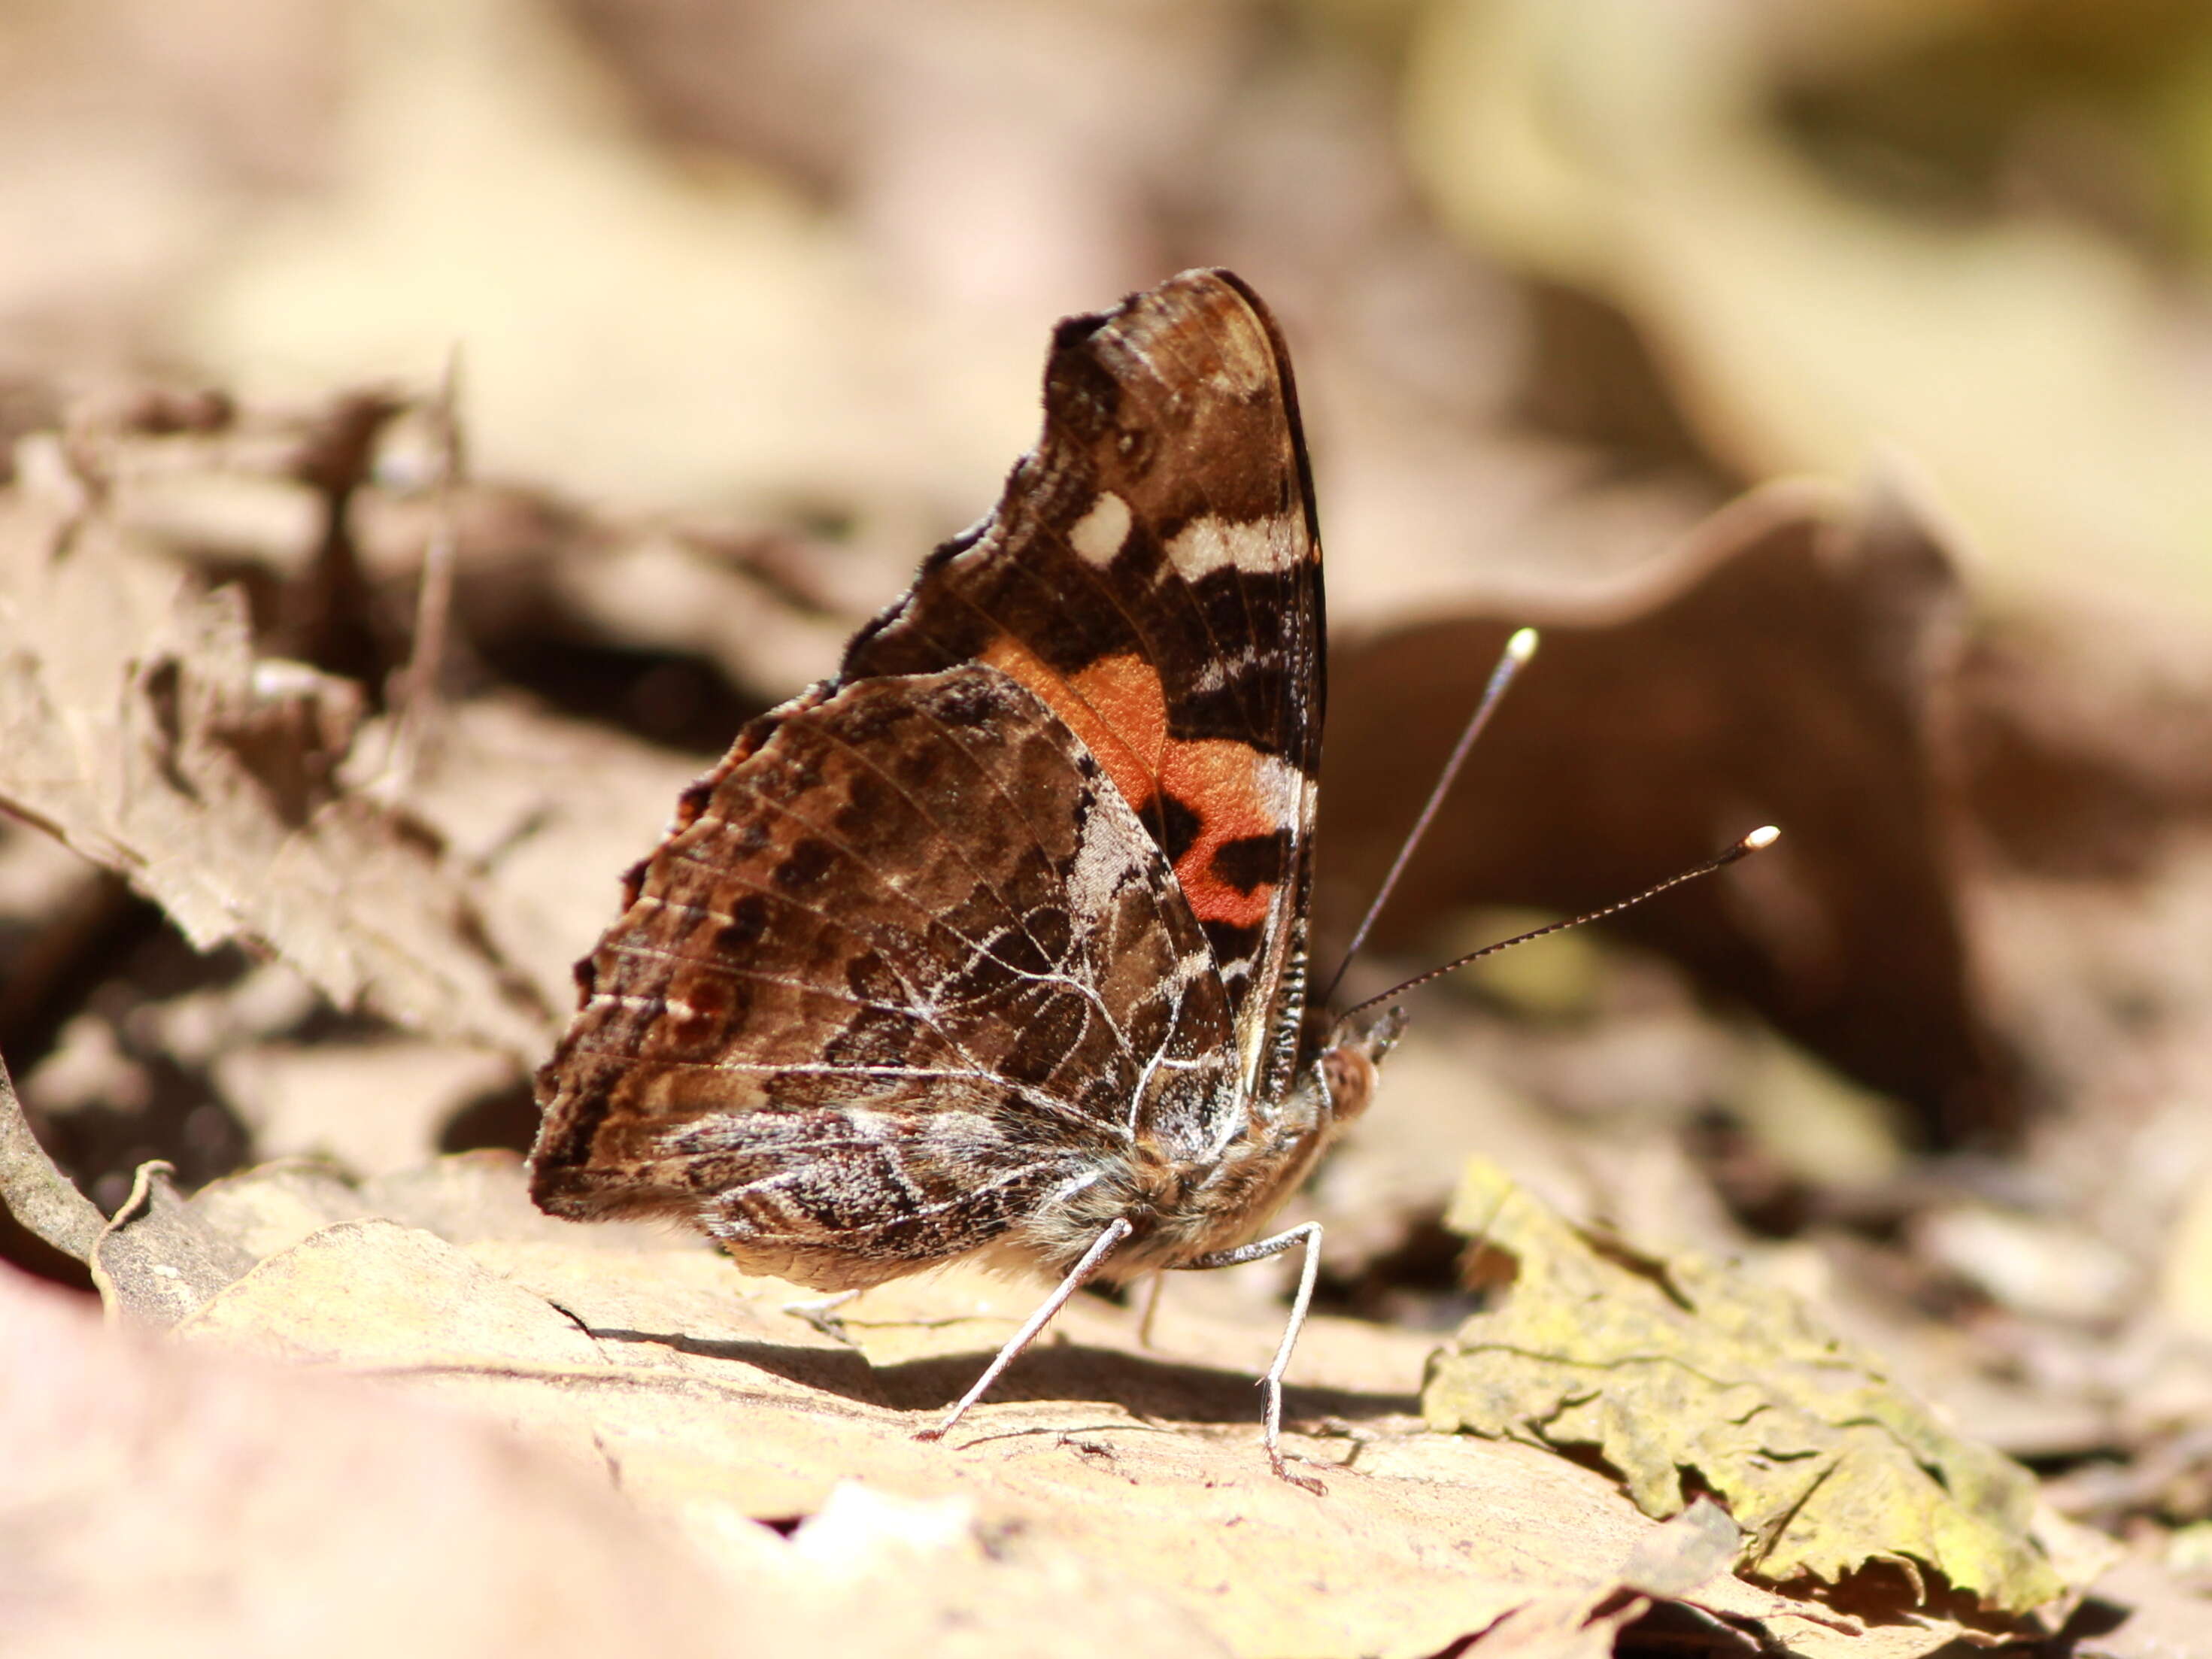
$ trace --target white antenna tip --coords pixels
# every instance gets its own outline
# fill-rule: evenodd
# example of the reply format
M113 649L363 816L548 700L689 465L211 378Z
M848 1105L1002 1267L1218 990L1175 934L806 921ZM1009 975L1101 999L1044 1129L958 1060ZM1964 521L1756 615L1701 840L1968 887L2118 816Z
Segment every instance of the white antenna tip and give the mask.
M1539 642L1539 635L1536 629L1523 627L1516 631L1510 639L1505 648L1505 655L1518 664L1524 664L1534 656Z
M1781 832L1777 826L1766 825L1755 830L1743 837L1741 844L1747 851L1760 851L1771 845L1779 839Z

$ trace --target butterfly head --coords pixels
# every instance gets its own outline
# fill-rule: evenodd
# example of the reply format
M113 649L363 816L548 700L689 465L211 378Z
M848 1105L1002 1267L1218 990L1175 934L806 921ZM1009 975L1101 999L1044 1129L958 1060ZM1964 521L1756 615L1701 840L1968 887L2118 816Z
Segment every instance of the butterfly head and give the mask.
M1395 1044L1405 1030L1407 1017L1402 1006L1394 1005L1378 1008L1357 1009L1331 1025L1311 1064L1327 1090L1332 1121L1340 1125L1362 1115L1374 1097L1380 1061Z

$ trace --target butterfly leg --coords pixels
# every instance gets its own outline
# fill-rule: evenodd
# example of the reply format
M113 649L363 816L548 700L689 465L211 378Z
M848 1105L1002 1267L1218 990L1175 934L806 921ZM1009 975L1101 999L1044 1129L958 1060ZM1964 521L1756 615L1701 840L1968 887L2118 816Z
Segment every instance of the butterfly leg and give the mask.
M838 1292L825 1297L784 1304L780 1311L801 1320L824 1335L850 1346L856 1346L836 1310L846 1305L862 1294L867 1287L864 1286Z
M1279 1448L1283 1378L1310 1307L1317 1280L1322 1228L1318 1222L1307 1222L1271 1237L1228 1250L1214 1252L1177 1265L1183 1269L1209 1269L1237 1266L1273 1257L1302 1244L1305 1251L1299 1283L1279 1348L1261 1384L1266 1391L1264 1445L1274 1474L1316 1493L1325 1491L1320 1480L1291 1473Z
M979 1379L955 1405L942 1423L917 1431L916 1439L938 1440L951 1430L970 1407L982 1396L1082 1285L1094 1275L1107 1256L1134 1231L1127 1219L1118 1218L1109 1224L1054 1290L1003 1346Z
M1155 1272L1148 1278L1137 1334L1138 1346L1146 1349L1152 1349L1154 1322L1161 1302L1165 1283L1164 1272Z

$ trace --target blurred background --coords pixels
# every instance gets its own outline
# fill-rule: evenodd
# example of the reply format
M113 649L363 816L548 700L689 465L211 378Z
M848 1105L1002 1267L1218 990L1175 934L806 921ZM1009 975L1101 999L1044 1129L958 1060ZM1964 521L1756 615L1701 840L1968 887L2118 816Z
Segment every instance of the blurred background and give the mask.
M104 1206L168 1158L188 1187L275 1156L332 1158L363 1178L441 1151L527 1144L527 1073L566 1012L566 966L614 915L619 872L738 723L832 665L933 543L974 520L1035 433L1037 379L1050 325L1178 270L1220 264L1275 307L1293 349L1327 539L1336 647L1318 903L1340 942L1405 829L1511 625L1550 629L1350 988L1376 989L1487 937L1605 902L1768 821L1783 847L1631 924L1538 945L1425 996L1379 1108L1306 1201L1331 1221L1331 1294L1340 1309L1443 1326L1465 1308L1439 1224L1453 1170L1480 1152L1577 1216L1764 1264L1894 1359L1901 1373L2055 1477L2071 1512L2212 1562L2212 14L2183 0L15 0L0 13L0 428L14 441L14 507L52 496L200 595L228 590L240 657L314 674L319 724L256 737L284 749L299 836L393 775L391 732L441 692L422 757L379 797L408 814L508 976L482 1006L364 963L343 914L307 942L246 900L185 905L176 872L198 857L166 833L86 805L46 770L0 762L0 1042L42 1139ZM124 619L23 576L59 544L14 554L12 670L76 733L85 776L106 728L69 725L71 641ZM427 549L451 554L450 622L422 668ZM16 1259L69 1279L73 1267L16 1235Z

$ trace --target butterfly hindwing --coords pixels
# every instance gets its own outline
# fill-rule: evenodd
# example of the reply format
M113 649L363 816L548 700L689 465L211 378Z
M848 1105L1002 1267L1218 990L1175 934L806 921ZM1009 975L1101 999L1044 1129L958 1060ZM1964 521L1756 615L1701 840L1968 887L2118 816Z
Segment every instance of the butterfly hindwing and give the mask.
M931 676L864 680L796 711L718 781L687 824L647 863L636 899L584 966L585 1003L543 1078L550 1099L532 1170L539 1201L563 1214L670 1212L696 1220L750 1265L831 1287L869 1282L994 1243L1054 1190L1128 1152L1137 1103L1168 1091L1212 1100L1233 1092L1229 1012L1200 935L1144 830L1088 759L1069 760L1061 723L1005 676L973 666Z

